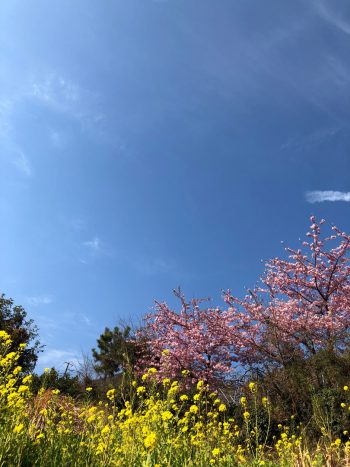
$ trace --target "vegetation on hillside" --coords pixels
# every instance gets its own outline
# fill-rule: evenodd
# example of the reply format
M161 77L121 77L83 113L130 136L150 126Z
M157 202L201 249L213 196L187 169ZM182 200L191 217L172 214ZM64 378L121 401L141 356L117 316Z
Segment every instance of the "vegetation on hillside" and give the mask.
M89 395L93 388L86 388L84 398L76 399L61 395L58 389L47 388L45 382L36 396L31 393L32 375L24 376L18 362L25 345L21 345L17 352L8 352L12 343L10 337L5 331L0 331L0 465L51 466L71 465L82 466L92 465L115 466L197 466L220 465L225 466L248 465L303 465L307 466L344 465L349 462L350 443L347 429L338 434L333 429L329 412L325 411L320 398L316 400L313 414L321 432L318 442L308 436L308 430L291 415L286 421L275 426L270 416L275 407L270 397L262 396L256 382L250 382L236 407L230 407L202 380L189 390L183 391L179 382L164 378L161 383L157 383L157 370L151 367L138 381L134 380L130 386L128 399L119 389L111 388L100 401L92 400ZM338 395L341 401L334 411L348 423L349 407L348 387L344 386ZM183 379L190 378L189 372L183 370Z

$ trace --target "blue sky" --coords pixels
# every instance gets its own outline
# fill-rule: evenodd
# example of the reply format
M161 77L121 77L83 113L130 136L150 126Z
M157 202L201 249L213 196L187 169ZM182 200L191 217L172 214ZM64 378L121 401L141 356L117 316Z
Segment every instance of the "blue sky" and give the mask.
M350 232L350 7L347 1L184 0L34 1L1 0L0 9L0 211L2 222L0 234L0 290L23 306L38 325L45 349L38 368L54 365L62 370L65 361L77 361L83 352L89 352L106 325L112 327L124 319L137 325L156 299L173 302L172 289L180 284L187 296L212 296L214 305L221 303L221 290L229 288L237 295L242 295L245 287L253 286L264 267L260 260L284 254L281 240L294 247L307 230L312 212Z

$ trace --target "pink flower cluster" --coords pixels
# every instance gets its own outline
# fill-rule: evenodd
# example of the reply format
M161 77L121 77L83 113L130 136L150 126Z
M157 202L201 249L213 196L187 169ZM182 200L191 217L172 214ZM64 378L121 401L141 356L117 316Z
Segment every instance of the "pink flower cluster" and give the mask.
M310 230L307 234L308 241L303 242L302 249L294 250L287 247L288 259L275 258L267 262L260 286L251 291L242 299L235 297L228 291L223 294L227 309L201 307L201 300L186 301L178 289L176 293L182 304L180 313L170 309L166 303L156 303L154 312L147 316L143 335L147 337L151 358L146 362L140 362L144 366L156 366L160 377L176 378L186 369L193 381L203 379L209 383L227 377L237 366L273 364L286 365L290 359L297 357L307 357L322 349L342 351L349 337L350 317L350 267L349 263L350 237L335 227L329 237L321 239L321 226L325 220L318 222L312 216Z

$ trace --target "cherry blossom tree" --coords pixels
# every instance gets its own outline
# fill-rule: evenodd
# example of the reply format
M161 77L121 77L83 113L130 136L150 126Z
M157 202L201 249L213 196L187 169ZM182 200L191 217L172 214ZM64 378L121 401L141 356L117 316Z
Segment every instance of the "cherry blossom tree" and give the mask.
M203 300L194 300L187 302L179 290L175 292L181 303L181 310L177 312L164 303L156 302L154 312L146 316L146 325L142 332L150 353L140 363L143 368L153 366L159 368L158 377L178 378L182 371L188 371L193 381L203 379L210 383L224 379L236 369L274 365L285 366L296 359L305 359L322 350L339 354L347 348L349 339L350 319L350 236L333 226L332 234L324 238L320 235L324 219L317 223L315 217L311 217L312 224L307 235L308 241L303 242L300 249L286 249L288 255L286 259L275 258L267 262L266 269L259 286L252 290L242 299L233 296L230 291L224 292L225 309L202 307Z
M147 340L150 351L149 358L141 362L143 367L155 366L158 370L158 379L166 377L187 379L193 382L203 380L209 383L223 379L232 372L235 359L234 347L235 343L232 339L232 327L233 313L229 310L224 311L219 308L213 308L201 307L205 300L195 299L187 302L179 289L173 293L179 298L181 305L181 310L177 312L169 307L166 303L155 302L155 311L146 317L146 325L142 332L142 336L147 336Z
M350 322L350 266L349 261L350 237L336 227L332 228L332 235L322 239L321 234L321 226L325 221L316 222L315 217L311 217L312 224L307 235L309 241L302 242L302 248L295 250L287 247L288 259L274 258L267 263L265 273L261 280L261 286L249 292L242 301L226 292L224 297L229 306L229 311L235 315L236 329L239 328L241 337L239 355L242 363L250 363L273 362L284 365L296 356L309 357L321 349L336 352L343 351L348 342Z

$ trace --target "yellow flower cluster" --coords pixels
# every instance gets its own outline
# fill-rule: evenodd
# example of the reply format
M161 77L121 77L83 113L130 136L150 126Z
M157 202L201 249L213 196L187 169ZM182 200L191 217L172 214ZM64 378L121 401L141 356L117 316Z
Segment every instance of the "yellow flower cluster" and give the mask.
M130 384L128 388L129 397L125 399L120 389L111 388L105 393L105 399L93 404L91 387L86 388L85 399L79 402L61 394L55 389L42 390L35 398L30 391L32 375L24 376L18 362L22 349L10 353L11 338L6 332L0 330L0 459L6 442L8 465L21 465L28 455L24 447L30 445L31 465L63 465L130 466L201 465L206 466L215 465L240 466L252 463L258 465L301 465L300 460L303 444L301 428L298 433L285 426L279 425L279 434L274 440L274 446L265 450L266 442L259 436L258 415L258 406L269 420L271 404L267 397L261 397L257 383L253 382L248 385L245 395L240 398L238 422L230 416L231 408L222 401L216 392L210 392L208 385L201 380L189 391L183 390L179 382L165 379L159 384L153 376L158 370L150 368L141 379ZM341 441L349 433L345 429L340 437L333 437L329 443L330 451L334 457L340 452L350 453L350 441ZM316 457L303 453L304 459L309 459L305 465L312 465Z
M91 404L89 395L83 403L78 404L54 389L41 391L34 399L30 392L31 376L20 377L21 368L16 364L21 352L5 352L11 343L8 335L1 331L0 337L2 346L0 374L1 409L6 407L11 424L11 436L18 440L21 436L30 439L42 457L48 456L45 464L49 466L51 460L44 447L56 445L62 465L72 463L72 457L86 460L73 464L112 465L128 466L133 465L166 465L171 458L182 458L185 454L195 465L209 465L228 457L243 456L243 450L235 441L234 421L226 420L226 405L217 398L210 397L207 386L201 380L197 385L197 393L191 396L182 392L178 382L165 379L160 386L151 378L147 378L157 371L153 368L147 372L144 385L132 385L134 396L124 402L122 406L117 404L117 391L113 388L106 392L106 403ZM87 393L91 392L91 388L87 388Z

